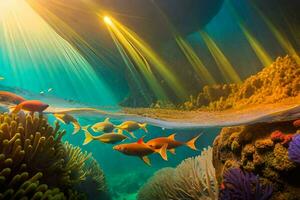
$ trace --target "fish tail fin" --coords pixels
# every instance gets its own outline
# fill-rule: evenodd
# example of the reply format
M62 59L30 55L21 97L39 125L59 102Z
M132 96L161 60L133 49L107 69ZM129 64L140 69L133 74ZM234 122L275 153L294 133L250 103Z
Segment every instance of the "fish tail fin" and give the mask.
M83 131L88 132L88 128L89 129L91 125L85 125L87 126L83 126L82 129Z
M192 149L197 151L198 150L196 146L195 147L195 143L197 140L201 135L200 133L199 135L198 135L187 142L186 141L186 146Z
M73 123L72 123L74 127L74 129L72 135L74 135L78 133L80 131L81 127L79 123L80 122L75 122ZM88 126L86 129L83 130L87 131L88 130Z
M146 132L147 134L148 132L148 131L146 127L147 127L147 123L142 123L144 124L139 124L140 128Z
M91 134L88 130L85 130L85 139L83 145L87 145L88 144L93 140L93 136Z
M156 150L157 154L158 152L162 158L167 161L168 160L167 155L167 148L168 144L164 144L160 149Z

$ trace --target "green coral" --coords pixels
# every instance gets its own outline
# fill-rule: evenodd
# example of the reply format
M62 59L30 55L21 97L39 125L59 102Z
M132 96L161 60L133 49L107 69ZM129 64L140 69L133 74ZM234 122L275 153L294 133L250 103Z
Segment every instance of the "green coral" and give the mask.
M80 148L71 145L62 143L61 140L66 131L59 131L60 127L56 121L54 128L48 124L47 119L41 116L38 117L21 113L17 115L4 113L0 115L0 199L82 199L83 194L73 189L78 185L85 181L87 173L85 166L86 161L89 160L91 155L82 152Z

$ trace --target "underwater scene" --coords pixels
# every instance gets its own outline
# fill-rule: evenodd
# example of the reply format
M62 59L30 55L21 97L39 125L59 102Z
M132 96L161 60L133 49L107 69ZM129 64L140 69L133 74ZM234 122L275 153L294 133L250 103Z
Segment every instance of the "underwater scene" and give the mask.
M300 0L0 0L0 200L182 200L300 200Z

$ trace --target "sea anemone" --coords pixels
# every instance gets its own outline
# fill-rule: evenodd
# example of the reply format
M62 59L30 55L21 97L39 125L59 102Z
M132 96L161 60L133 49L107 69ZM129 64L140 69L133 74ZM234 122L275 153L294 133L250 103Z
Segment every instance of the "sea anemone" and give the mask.
M296 134L293 138L289 145L288 152L288 153L290 160L291 160L297 163L300 163L300 134Z
M225 172L224 175L224 179L221 188L219 199L222 200L233 200L231 199L240 200L266 200L270 198L272 194L273 190L271 186L271 185L262 186L259 181L259 177L253 174L254 173L245 172L238 168L232 168Z
M201 200L206 200L210 199L212 200L217 199L218 194L218 190L217 181L215 177L215 172L214 168L212 164L212 148L209 147L208 149L203 151L201 155L194 158L189 158L185 160L179 165L175 169L171 168L166 168L161 170L154 175L140 190L138 196L138 200L148 200L159 199L163 200L178 199Z

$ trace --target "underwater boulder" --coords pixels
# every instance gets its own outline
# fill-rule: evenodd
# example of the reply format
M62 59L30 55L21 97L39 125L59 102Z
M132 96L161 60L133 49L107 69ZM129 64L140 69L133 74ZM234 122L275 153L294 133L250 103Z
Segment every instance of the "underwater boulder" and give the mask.
M243 170L247 172L252 173L259 177L259 182L256 184L268 185L272 185L273 193L270 199L277 200L285 199L286 200L299 199L300 197L298 192L300 188L300 182L298 181L300 177L300 165L289 158L288 148L291 143L291 135L297 134L298 130L293 124L293 121L282 121L284 122L269 123L265 123L243 126L222 128L222 130L215 140L213 147L213 163L216 170L216 176L220 185L226 177L226 171L234 168Z

